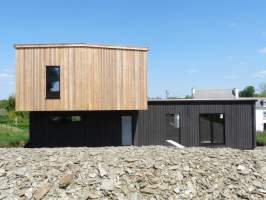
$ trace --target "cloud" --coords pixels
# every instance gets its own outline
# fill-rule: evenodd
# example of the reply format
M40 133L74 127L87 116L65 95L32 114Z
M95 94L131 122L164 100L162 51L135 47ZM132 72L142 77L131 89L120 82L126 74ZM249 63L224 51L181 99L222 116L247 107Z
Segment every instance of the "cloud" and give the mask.
M186 72L189 74L193 74L198 72L198 70L194 69L190 69Z
M258 71L254 76L258 78L265 78L266 76L266 70L260 70L262 71Z
M231 22L233 23L228 24L228 27L232 29L236 28L238 25L239 24L235 22Z
M237 75L233 74L229 74L229 75L224 76L225 79L234 80L241 78Z
M4 79L7 78L5 79L12 78L13 78L13 75L12 74L4 73L0 73L0 79Z
M266 47L263 48L258 50L258 52L262 54L266 54Z

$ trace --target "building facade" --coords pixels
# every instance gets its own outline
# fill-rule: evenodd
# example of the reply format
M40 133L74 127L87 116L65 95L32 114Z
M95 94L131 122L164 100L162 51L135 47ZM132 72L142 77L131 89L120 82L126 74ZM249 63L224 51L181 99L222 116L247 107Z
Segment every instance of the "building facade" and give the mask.
M265 132L266 130L266 98L258 98L257 102L256 103L256 131L261 132Z
M16 67L17 72L16 87L16 111L30 111L30 140L28 146L33 147L97 146L144 145L169 145L170 140L186 146L228 147L246 149L251 149L255 147L255 100L249 99L201 99L147 100L147 48L93 45L83 44L51 44L49 45L15 45L17 54Z

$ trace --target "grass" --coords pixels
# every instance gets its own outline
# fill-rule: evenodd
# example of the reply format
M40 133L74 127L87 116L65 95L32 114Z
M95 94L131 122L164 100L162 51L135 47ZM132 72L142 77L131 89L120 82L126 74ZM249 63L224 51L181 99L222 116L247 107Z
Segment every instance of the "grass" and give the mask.
M266 132L260 132L256 134L256 141L258 146L266 146Z
M0 126L0 147L22 147L26 144L27 144L29 137L28 128L22 128L6 126Z

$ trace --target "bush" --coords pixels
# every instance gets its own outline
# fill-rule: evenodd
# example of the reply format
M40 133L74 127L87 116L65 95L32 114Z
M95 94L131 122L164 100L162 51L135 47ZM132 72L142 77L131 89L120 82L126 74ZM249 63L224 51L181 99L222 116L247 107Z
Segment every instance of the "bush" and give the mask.
M258 132L256 135L256 140L257 146L266 146L266 132Z

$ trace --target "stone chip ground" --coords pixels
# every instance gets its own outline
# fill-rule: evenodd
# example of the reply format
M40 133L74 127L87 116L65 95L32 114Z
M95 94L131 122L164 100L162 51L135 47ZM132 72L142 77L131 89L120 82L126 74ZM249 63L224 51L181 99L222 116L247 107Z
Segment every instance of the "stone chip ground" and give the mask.
M240 150L224 148L193 148L177 149L172 147L150 146L148 147L117 147L95 148L56 148L28 149L18 148L0 149L0 199L70 199L128 199L132 200L143 199L266 199L266 147L253 150Z

